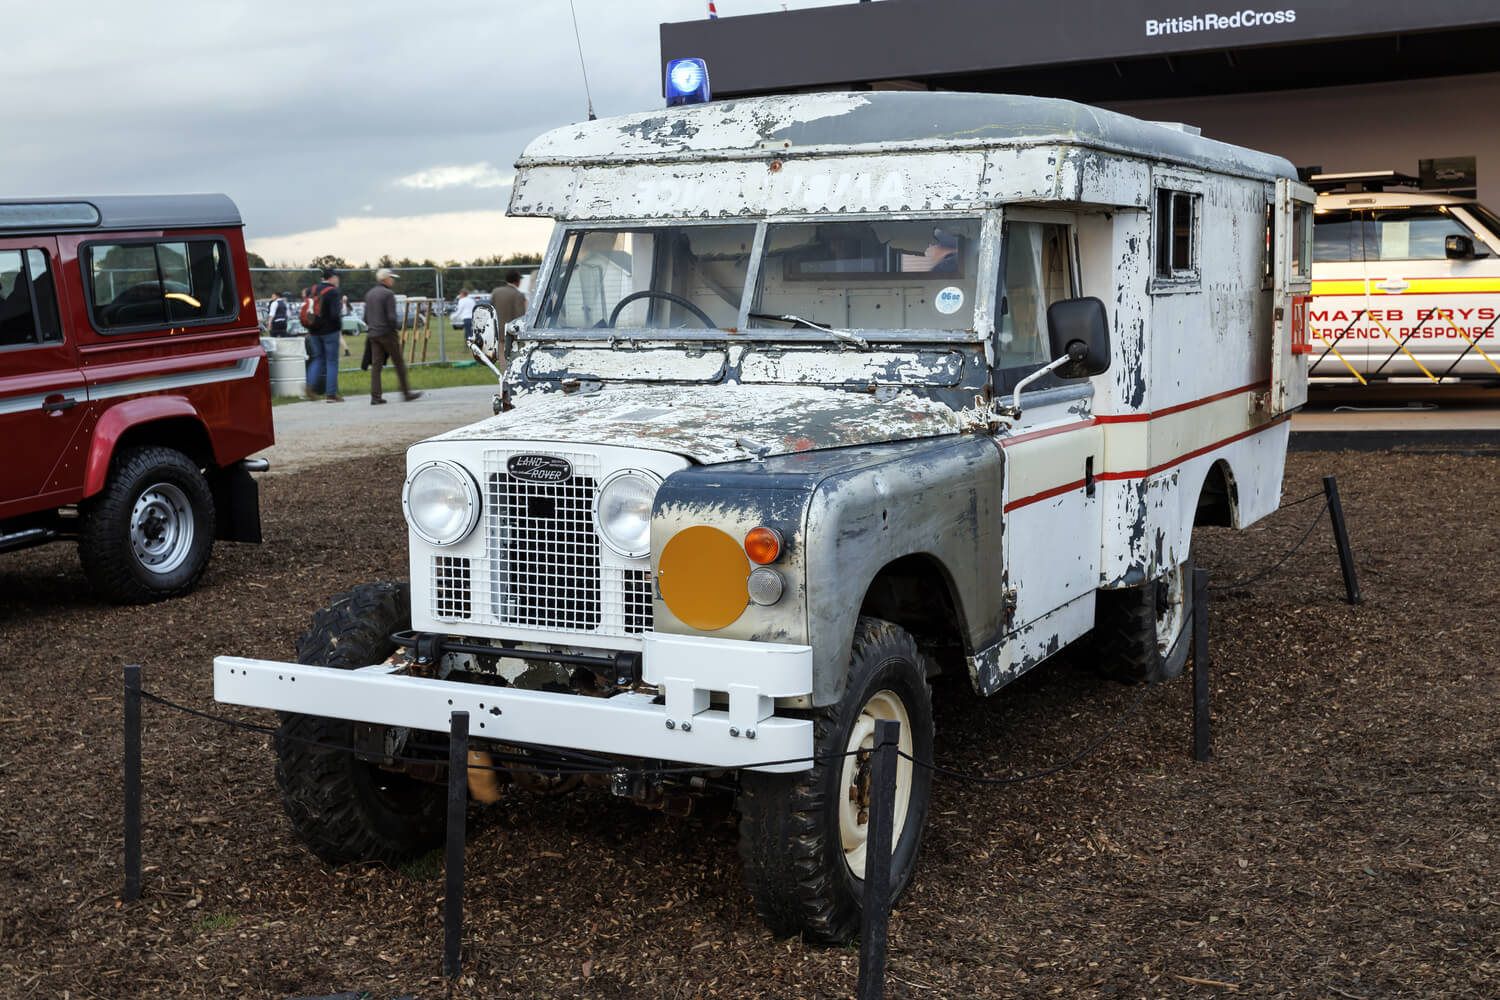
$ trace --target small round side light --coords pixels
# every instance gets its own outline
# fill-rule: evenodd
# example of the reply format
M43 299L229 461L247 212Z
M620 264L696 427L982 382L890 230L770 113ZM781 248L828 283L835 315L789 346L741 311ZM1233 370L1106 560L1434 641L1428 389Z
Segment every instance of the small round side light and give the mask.
M766 567L757 567L748 578L747 587L750 598L756 605L769 606L776 604L782 597L785 586L783 578L776 570Z
M763 525L750 530L744 538L744 547L746 554L752 562L758 565L767 565L776 560L781 553L782 539L780 535L775 529Z

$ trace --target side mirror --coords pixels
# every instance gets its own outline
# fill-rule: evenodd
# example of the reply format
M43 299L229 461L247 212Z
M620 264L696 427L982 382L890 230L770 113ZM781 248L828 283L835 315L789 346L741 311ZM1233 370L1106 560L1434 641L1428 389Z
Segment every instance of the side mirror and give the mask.
M1450 234L1445 239L1445 256L1449 259L1469 259L1488 256L1487 251L1476 251L1474 243L1471 237L1463 234Z
M1057 368L1057 376L1064 378L1080 378L1100 374L1108 369L1110 362L1109 323L1104 303L1094 296L1064 300L1054 303L1046 310L1051 357L1056 361L1068 358L1070 362Z

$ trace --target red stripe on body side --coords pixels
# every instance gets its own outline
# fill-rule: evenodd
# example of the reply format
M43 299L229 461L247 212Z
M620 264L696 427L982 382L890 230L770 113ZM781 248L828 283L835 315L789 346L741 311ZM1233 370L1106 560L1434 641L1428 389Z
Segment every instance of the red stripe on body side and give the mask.
M1101 472L1095 476L1096 481L1115 481L1145 478L1159 473L1179 464L1274 427L1289 419L1289 415L1284 415L1259 427L1249 429L1147 469L1121 472ZM1005 505L1004 510L1007 514L1016 509L1054 497L1086 485L1084 480L1077 481L1011 501Z

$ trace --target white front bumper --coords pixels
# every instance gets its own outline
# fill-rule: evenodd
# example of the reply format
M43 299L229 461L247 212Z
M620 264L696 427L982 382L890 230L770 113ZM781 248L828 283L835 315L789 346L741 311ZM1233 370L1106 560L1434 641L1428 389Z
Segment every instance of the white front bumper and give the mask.
M774 699L811 694L812 647L651 633L643 641L643 679L663 690L666 704L656 704L649 694L623 693L605 699L400 675L386 664L348 670L229 656L214 658L215 699L219 702L439 732L449 731L451 712L468 711L471 737L706 765L780 772L807 770L813 751L813 726L811 720L774 717ZM715 694L728 701L728 709L709 708Z

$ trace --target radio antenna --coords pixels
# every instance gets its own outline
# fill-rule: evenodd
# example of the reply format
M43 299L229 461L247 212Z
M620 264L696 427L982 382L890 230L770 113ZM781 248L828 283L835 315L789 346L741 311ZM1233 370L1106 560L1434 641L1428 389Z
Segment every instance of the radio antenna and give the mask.
M597 119L593 108L581 43L573 0L569 0L570 10L572 17L580 63L588 106L588 118L591 122Z

